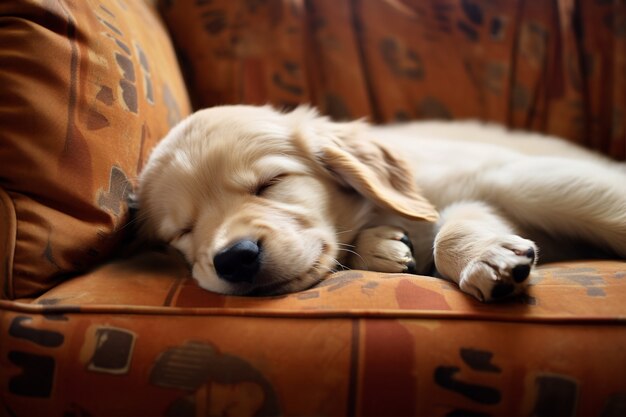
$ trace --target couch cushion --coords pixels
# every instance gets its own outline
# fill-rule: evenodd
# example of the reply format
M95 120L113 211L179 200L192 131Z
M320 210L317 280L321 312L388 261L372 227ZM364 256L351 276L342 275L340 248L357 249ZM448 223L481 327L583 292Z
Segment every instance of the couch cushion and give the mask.
M351 316L370 315L378 317L399 315L405 317L475 319L549 322L604 321L623 322L626 293L626 262L609 260L564 262L541 265L533 274L528 292L524 295L506 302L488 304L479 302L460 291L456 285L446 280L433 277L351 270L335 273L313 288L302 292L270 297L253 297L225 296L207 291L198 286L191 276L189 268L180 254L171 250L145 252L126 259L119 259L105 264L88 273L64 282L39 297L17 300L25 311L39 312L70 311L151 312L155 314L226 314L308 316Z
M429 2L388 0L374 1L325 0L305 2L294 0L276 0L261 2L235 2L228 0L174 2L161 0L161 9L185 64L196 104L200 107L231 103L264 103L269 101L279 106L290 106L300 102L313 102L324 112L338 118L369 116L377 122L421 118L477 118L564 137L620 159L626 159L626 99L623 93L626 82L626 7L623 2L607 1L433 1Z
M65 277L88 268L107 256L120 240L118 230L127 220L127 209L124 202L150 149L169 128L189 112L188 98L170 41L158 17L149 5L141 1L123 2L111 0L93 1L20 1L0 3L0 126L0 231L0 281L2 298L24 297L43 292Z
M496 304L481 304L448 282L431 277L351 271L336 273L315 288L281 297L252 298L220 296L201 289L190 278L186 263L173 254L154 252L110 263L88 274L63 283L37 299L0 302L0 386L6 387L0 394L9 415L217 415L228 412L239 415L531 415L623 415L626 396L626 320L624 304L626 297L626 262L602 261L549 264L538 268L527 296Z

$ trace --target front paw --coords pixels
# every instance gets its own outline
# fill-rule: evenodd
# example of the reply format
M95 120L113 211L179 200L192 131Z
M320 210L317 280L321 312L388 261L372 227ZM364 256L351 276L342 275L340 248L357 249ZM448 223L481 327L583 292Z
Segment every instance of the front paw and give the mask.
M349 261L351 267L355 269L361 269L380 272L397 273L416 273L416 264L413 255L413 246L406 232L399 228L391 226L378 226L361 231L356 240L354 246L354 250Z
M472 295L481 301L487 302L497 300L523 292L527 286L532 269L536 263L537 247L533 242L515 235L501 237L486 247L480 256L469 263L463 270L460 277L459 286L465 292Z

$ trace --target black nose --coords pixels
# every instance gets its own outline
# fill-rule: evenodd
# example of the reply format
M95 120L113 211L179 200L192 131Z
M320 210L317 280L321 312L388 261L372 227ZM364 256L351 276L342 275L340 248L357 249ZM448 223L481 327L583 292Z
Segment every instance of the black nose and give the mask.
M261 255L261 247L254 241L245 239L237 242L216 254L214 258L214 266L219 277L230 282L252 282L260 267Z

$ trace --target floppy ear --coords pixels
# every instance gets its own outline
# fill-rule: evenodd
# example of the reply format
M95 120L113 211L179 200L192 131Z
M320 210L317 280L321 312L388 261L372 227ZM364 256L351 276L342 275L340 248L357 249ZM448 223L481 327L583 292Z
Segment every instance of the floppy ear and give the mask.
M295 126L296 130L314 156L315 160L337 180L350 187L379 206L409 219L417 220L436 221L439 215L433 205L424 197L415 183L414 176L407 162L399 158L382 145L369 136L367 124L361 121L346 123L331 122L327 118L318 116L312 109L297 108L293 113L300 117Z

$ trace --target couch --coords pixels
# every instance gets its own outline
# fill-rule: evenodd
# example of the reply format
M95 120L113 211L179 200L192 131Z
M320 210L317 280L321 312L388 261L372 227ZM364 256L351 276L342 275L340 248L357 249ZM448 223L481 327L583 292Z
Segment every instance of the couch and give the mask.
M626 416L626 261L588 258L538 266L527 294L501 303L483 304L460 292L454 284L434 277L354 271L337 272L313 288L284 296L252 298L217 295L198 288L180 255L164 246L127 251L133 225L126 202L152 146L174 125L194 109L226 103L270 103L286 109L307 101L338 120L367 116L374 122L435 118L473 118L557 135L622 161L626 158L626 6L624 2L590 1L393 0L279 0L213 1L20 0L0 3L0 416L278 415Z

